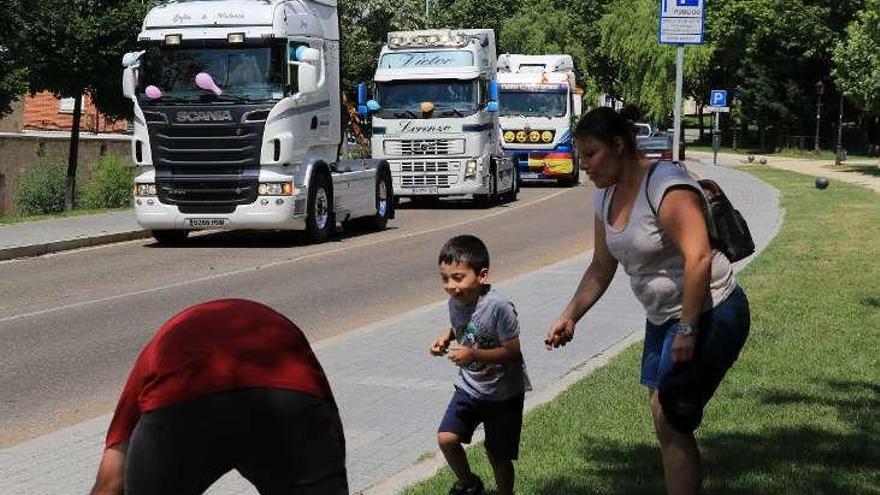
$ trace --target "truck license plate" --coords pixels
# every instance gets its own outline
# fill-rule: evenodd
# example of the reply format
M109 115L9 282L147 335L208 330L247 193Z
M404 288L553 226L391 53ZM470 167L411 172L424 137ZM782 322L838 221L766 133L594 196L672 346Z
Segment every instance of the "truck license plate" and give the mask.
M436 187L416 187L412 188L412 193L415 194L437 194L438 192L438 188Z
M541 178L542 174L535 172L521 172L520 174L520 178L525 179L534 179Z
M187 218L185 222L187 226L195 228L203 228L222 227L226 225L228 219L224 218Z

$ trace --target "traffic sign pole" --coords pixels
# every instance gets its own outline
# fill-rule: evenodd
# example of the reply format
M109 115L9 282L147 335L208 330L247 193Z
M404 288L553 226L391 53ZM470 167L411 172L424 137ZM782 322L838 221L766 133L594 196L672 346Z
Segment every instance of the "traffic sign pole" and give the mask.
M683 90L683 75L684 45L679 45L677 49L676 66L676 84L675 89L674 112L673 155L673 161L679 161L680 157L681 127L682 94Z

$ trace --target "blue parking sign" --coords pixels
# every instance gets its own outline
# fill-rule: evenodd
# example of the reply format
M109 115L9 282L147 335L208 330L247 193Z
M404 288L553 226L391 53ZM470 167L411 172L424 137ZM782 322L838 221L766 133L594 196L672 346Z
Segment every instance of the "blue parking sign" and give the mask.
M698 7L699 5L699 0L676 0L676 6L681 7Z
M727 106L727 102L728 90L711 90L710 99L710 105L717 107L723 107ZM684 0L677 0L682 1Z

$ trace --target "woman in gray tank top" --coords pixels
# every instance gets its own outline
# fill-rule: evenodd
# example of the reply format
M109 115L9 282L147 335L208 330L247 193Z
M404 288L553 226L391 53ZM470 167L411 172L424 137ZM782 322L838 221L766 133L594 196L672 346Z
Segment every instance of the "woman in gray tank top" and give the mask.
M700 186L683 168L671 162L650 162L637 150L632 124L609 108L598 108L583 116L575 131L575 141L581 157L581 166L598 188L594 195L596 216L593 258L570 302L548 332L546 343L548 349L562 346L573 339L577 321L598 301L611 282L620 263L629 277L632 290L646 310L646 329L640 381L650 390L650 405L661 450L668 494L699 494L701 482L700 456L693 432L701 421L703 409L726 373L737 358L749 332L750 318L747 297L737 284L729 260L710 246Z

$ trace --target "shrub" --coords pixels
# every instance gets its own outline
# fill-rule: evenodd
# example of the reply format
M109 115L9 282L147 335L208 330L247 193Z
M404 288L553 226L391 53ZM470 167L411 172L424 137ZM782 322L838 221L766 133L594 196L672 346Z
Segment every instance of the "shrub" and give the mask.
M108 154L101 157L92 168L92 180L82 185L82 207L91 209L110 208L120 208L130 205L133 180L133 172L132 168L125 158L117 154Z
M31 169L26 172L17 182L13 197L13 201L18 215L24 216L60 212L64 210L66 179L66 161L57 156L40 156Z

